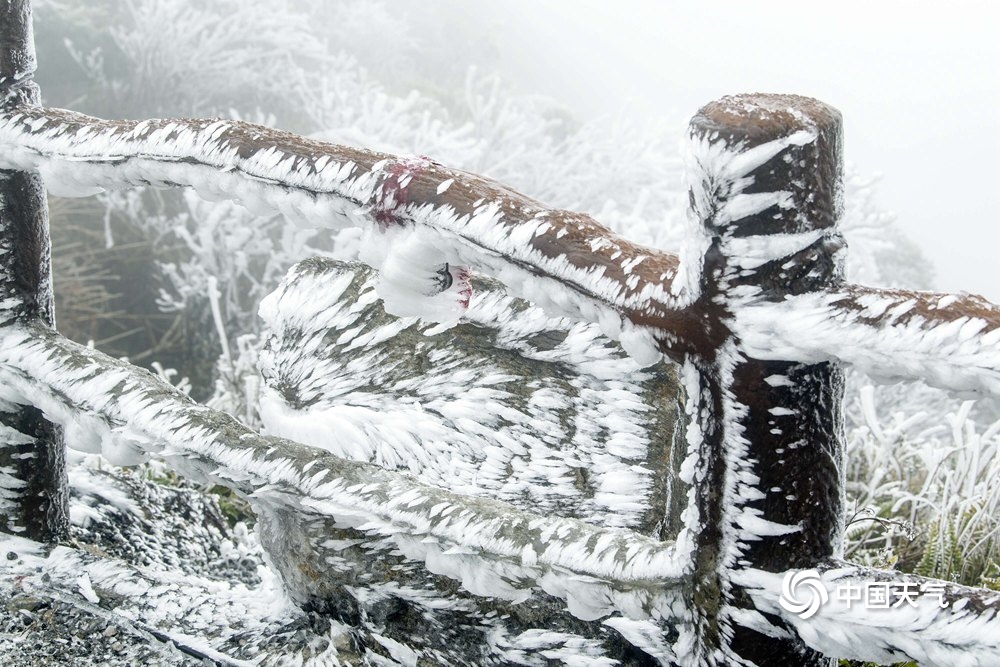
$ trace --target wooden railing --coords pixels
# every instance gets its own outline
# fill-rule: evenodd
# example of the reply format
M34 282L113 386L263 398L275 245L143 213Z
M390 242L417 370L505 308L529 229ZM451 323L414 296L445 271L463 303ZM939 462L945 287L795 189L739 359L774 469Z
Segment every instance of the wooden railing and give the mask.
M355 529L395 543L404 561L423 561L436 578L461 582L471 609L484 597L543 607L559 622L603 623L653 660L686 665L821 665L827 655L876 660L914 659L927 664L997 664L1000 660L999 594L839 562L844 521L842 408L844 364L884 378L918 378L949 390L1000 393L1000 308L975 296L872 289L842 281L844 246L837 228L842 198L841 115L826 104L793 95L744 95L724 98L702 108L690 123L689 164L692 227L680 256L630 243L583 214L554 210L488 179L442 166L427 158L405 158L323 143L252 124L220 120L108 121L38 105L28 2L1 0L0 19L0 391L7 442L0 449L0 465L16 483L1 508L8 529L39 540L58 540L66 530L66 494L59 431L97 443L114 462L159 456L187 475L223 484L251 498L265 525L282 523L283 538L267 541L292 596L303 604L336 611L344 583L334 577L306 576L323 557L316 546L326 533ZM149 373L66 340L53 330L43 179L49 190L69 196L134 185L189 186L208 196L235 198L253 211L280 212L302 225L366 227L372 244L438 267L473 267L552 313L597 324L644 365L668 357L681 365L688 420L683 481L691 487L678 539L665 543L635 532L546 516L420 484L405 475L252 432L230 417L201 406ZM406 294L405 285L383 285L387 305L448 318L468 304L468 294L448 280L438 295ZM865 582L884 582L895 591L908 584L934 593L888 609L864 610L838 599L838 591ZM830 601L813 616L798 608L825 594ZM434 250L430 259L413 250L413 239ZM387 253L368 252L377 267Z

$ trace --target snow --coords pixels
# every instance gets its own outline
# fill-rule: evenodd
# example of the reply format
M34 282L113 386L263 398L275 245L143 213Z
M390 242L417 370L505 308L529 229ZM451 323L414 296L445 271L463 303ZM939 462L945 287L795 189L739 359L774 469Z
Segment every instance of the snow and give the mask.
M294 268L278 290L266 299L260 312L269 330L259 361L265 385L260 412L269 431L351 458L417 474L424 482L465 494L486 495L532 510L577 517L602 525L635 528L663 512L649 501L655 479L665 473L653 454L653 437L668 437L673 416L653 410L649 404L670 389L672 374L665 368L644 372L601 335L598 327L547 316L543 310L509 296L498 284L481 282L452 340L412 319L386 316L374 295L382 279L364 267L312 259ZM278 389L294 385L295 395L288 399Z
M918 378L952 390L1000 394L1000 326L995 307L964 296L837 287L778 300L745 277L812 247L840 247L839 233L802 219L793 233L751 236L739 228L750 216L794 206L793 191L749 192L755 170L788 149L817 141L817 131L804 130L751 147L727 144L716 134L691 137L692 230L681 258L627 243L582 216L574 218L464 178L424 158L397 158L325 145L230 121L155 121L108 123L63 112L25 109L0 117L0 169L41 170L57 194L80 196L109 186L185 184L209 198L233 197L258 214L281 214L311 226L363 226L360 257L380 274L358 285L354 273L297 269L260 308L275 337L260 358L266 381L260 411L269 431L322 448L328 455L246 431L132 370L29 325L8 324L0 333L0 400L39 405L86 449L125 465L160 456L196 479L220 481L249 495L259 511L329 518L337 530L361 533L366 542L330 539L330 551L377 546L460 584L469 595L530 604L544 595L559 599L580 621L602 621L663 661L694 655L707 664L737 659L727 641L718 649L699 647L703 612L671 590L689 576L698 535L707 528L695 500L721 464L719 559L712 574L720 588L719 634L728 639L739 625L776 637L788 632L770 620L776 614L816 650L879 660L916 659L954 665L994 664L1000 649L988 636L995 626L996 595L977 616L957 601L947 614L927 603L881 616L830 604L811 623L776 606L781 575L746 568L751 544L803 529L766 519L755 503L764 497L742 424L750 409L733 392L735 372L750 361L841 362L885 379ZM705 278L715 280L727 338L710 359L686 358L682 371L689 421L681 479L690 486L682 534L670 545L634 531L646 511L652 475L642 434L641 369L658 363L678 332L653 326L697 302ZM588 369L588 381L574 380L573 394L540 380L525 380L518 408L507 405L518 378L438 349L423 350L422 340L463 332L463 325L489 330L497 348L534 360ZM596 641L546 629L506 636L498 628L495 642L515 660L530 651L571 664L611 665ZM393 347L409 337L413 354L438 370L398 379L383 392L359 391L359 378L377 385ZM516 310L505 294L473 293L471 269L499 278L512 292L533 302ZM86 601L100 602L95 586L110 576L93 567L70 581ZM395 640L375 634L373 638L401 664L418 664L419 654ZM822 572L825 588L860 579L859 571L842 568ZM704 276L703 255L714 244L725 260L720 275ZM0 470L0 511L18 486L8 470ZM527 337L554 333L562 338L549 351L526 344ZM609 353L599 334L619 341L633 363ZM655 630L668 619L680 633L672 647ZM588 470L591 494L580 494L570 472ZM793 406L773 406L774 425L799 414ZM562 449L555 440L572 424L575 450ZM739 587L750 589L755 609L739 606ZM393 320L372 320L376 296ZM792 387L786 374L766 377L770 387ZM71 557L59 551L52 568Z
M93 412L106 422L104 443L113 439L113 425L125 422L141 437L132 441L163 458L190 477L224 483L250 493L257 507L290 502L285 489L295 492L295 506L334 518L338 524L390 540L405 554L483 594L520 597L536 586L587 614L626 609L669 616L671 606L663 591L664 583L677 580L684 570L671 545L627 530L595 527L574 519L534 515L491 500L477 500L424 485L398 473L326 455L288 441L258 436L230 419L191 402L188 397L150 375L65 340L37 325L11 325L0 330L0 398L37 405L56 423L67 421L79 411ZM521 561L525 544L540 545L534 566L525 566ZM463 553L447 552L452 546L461 546Z
M430 295L444 264L460 278L468 267L499 278L515 293L556 314L600 324L605 335L622 341L627 351L646 366L658 360L663 341L655 330L631 324L631 313L658 316L686 307L697 297L701 255L708 243L700 219L717 228L727 226L770 207L787 205L786 192L744 194L751 172L789 147L813 142L816 133L804 130L746 150L706 138L693 138L690 153L694 231L678 271L668 270L660 281L633 272L648 264L649 250L634 247L589 222L576 227L586 233L585 245L610 251L627 282L607 277L607 268L584 265L541 249L549 236L564 242L572 221L555 222L551 212L530 205L514 220L505 200L484 198L468 213L460 213L450 205L409 200L408 189L423 172L446 175L435 182L435 194L451 193L459 186L449 171L424 159L406 158L395 161L388 156L313 143L234 121L155 121L110 123L68 113L23 108L0 119L0 165L10 169L42 169L49 187L64 187L79 195L101 188L140 184L190 184L207 197L229 196L261 214L281 213L310 226L361 226L367 229L364 258L387 274L379 295L389 299L390 310L449 325L461 314L466 294L461 287ZM736 312L751 355L760 358L818 358L846 333L851 349L825 354L870 371L879 363L891 366L884 376L913 375L928 357L888 364L892 355L873 355L865 350L868 336L852 325L855 320L824 309L823 296L801 297L786 311L746 295ZM820 242L835 232L814 230L793 234L743 238L729 235L722 241L732 269L750 270ZM934 382L967 390L993 386L994 380L966 379L941 361L931 365ZM943 326L939 332L914 332L892 348L902 350L914 341L921 348L941 348L951 330ZM370 219L389 206L392 220L410 222L404 234L394 225L372 225ZM862 302L869 317L879 317L890 306L875 295ZM893 304L890 317L904 318L912 304ZM247 151L243 136L255 133L263 136ZM803 340L811 349L806 353L788 340ZM951 305L946 297L938 297L941 309ZM717 211L711 201L724 203Z
M257 587L225 582L168 569L161 562L155 567L136 567L114 558L99 558L83 549L46 545L0 533L0 551L5 557L2 566L5 578L18 581L17 595L67 603L125 632L143 636L152 649L160 643L153 635L173 641L180 646L197 648L200 653L226 665L251 665L259 662L238 660L213 648L239 636L252 645L302 615L283 593L277 579L265 577ZM162 647L168 657L178 658L169 645ZM74 510L83 506L79 501L74 501Z
M93 604L97 604L100 600L99 596L95 592L91 583L89 574L85 572L76 581L80 593L87 601Z
M771 573L750 569L739 572L735 577L747 590L760 610L781 616L809 646L828 655L849 656L854 659L886 663L911 660L921 664L966 667L987 667L1000 661L1000 635L996 631L1000 606L1000 594L979 589L970 589L939 581L948 607L942 607L937 596L928 593L917 595L913 604L907 602L888 608L869 607L856 599L852 602L837 594L841 586L864 586L869 583L909 584L918 587L928 581L912 575L859 568L843 563L818 572L819 579L809 579L827 590L827 601L819 607L815 615L805 619L778 604L785 573ZM981 607L981 611L963 610L962 606L971 597L979 598L974 606ZM816 593L799 587L794 593L805 598Z
M381 299L387 312L401 317L416 316L448 326L455 324L467 308L472 295L469 268L454 265L455 257L449 256L422 234L412 229L392 229L380 234L371 230L362 241L360 259L370 265L379 269L379 281L376 292Z
M454 194L458 174L422 158L399 158L314 142L237 121L103 121L64 111L21 108L0 118L0 168L41 171L52 193L64 196L84 196L106 188L134 185L189 185L208 199L231 197L259 215L279 213L303 225L318 227L361 226L372 230L365 244L375 265L398 270L421 268L423 284L443 263L418 247L434 247L448 264L471 267L500 279L514 292L557 314L604 325L606 334L617 338L621 320L636 313L659 317L684 305L681 293L672 287L676 257L626 242L584 216L559 219L566 213L551 211L485 181L481 189L490 195L479 199L468 212L459 212L450 203L436 204L413 198L416 179L436 178L435 195ZM430 304L424 292L409 290L390 278L384 291L398 308L418 312L431 321L454 319L454 308ZM645 342L629 347L648 363L659 358L652 345ZM610 270L621 271L627 282L604 275ZM549 249L549 239L559 239L559 253ZM399 225L410 227L410 234L395 235ZM641 341L653 337L649 331L631 337ZM405 246L395 254L391 248L397 239ZM609 258L601 268L592 263L603 256ZM570 243L567 231L582 238ZM570 258L571 251L590 261ZM656 263L642 260L656 254Z
M13 516L19 506L18 501L21 494L20 490L27 486L27 481L20 479L16 476L17 471L8 466L0 466L0 516ZM33 443L35 439L30 436L21 433L4 424L0 424L0 447L14 447ZM9 522L5 528L8 530L17 528Z
M732 604L733 585L732 576L744 565L749 544L765 538L785 535L800 531L800 526L783 524L763 518L763 511L753 505L765 496L759 488L759 480L753 471L757 461L749 456L750 444L744 436L742 423L746 418L748 408L739 401L732 391L733 375L736 368L746 360L731 341L720 350L719 359L711 373L722 395L720 415L701 416L702 424L709 420L718 420L716 428L721 429L722 449L721 455L725 469L721 501L723 524L720 548L722 553L717 570L722 591L723 608L720 612L720 623L724 629L740 624L745 618L748 611ZM781 630L769 622L755 616L755 624L767 628L766 635ZM698 386L696 396L701 396L708 388ZM709 452L699 451L700 457L710 458Z
M995 307L985 310L975 297L955 295L948 297L932 293L878 291L855 293L835 290L830 292L789 297L782 302L754 301L743 304L735 314L734 329L748 355L760 359L780 359L804 362L837 361L850 365L873 377L889 382L904 379L921 379L929 385L960 392L1000 395L1000 318ZM969 316L968 312L983 313L984 317Z
M783 192L744 194L743 190L754 182L749 174L789 147L805 145L816 140L817 134L813 131L800 130L788 136L768 141L749 149L741 145L733 146L716 136L691 135L689 142L687 160L689 171L689 180L692 190L692 222L698 226L703 221L708 221L714 226L722 228L774 206L787 202L787 194ZM704 232L695 228L694 235L699 236ZM721 203L721 210L715 207Z
M405 667L417 667L419 655L413 650L397 641L387 637L372 633L372 637L380 644L388 650L392 658Z

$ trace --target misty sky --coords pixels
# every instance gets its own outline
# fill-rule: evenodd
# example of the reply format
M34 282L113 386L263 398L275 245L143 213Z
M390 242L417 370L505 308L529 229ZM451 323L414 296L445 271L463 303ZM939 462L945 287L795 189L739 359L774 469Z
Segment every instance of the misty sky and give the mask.
M1000 9L989 0L946 2L879 0L875 2L655 2L591 0L540 3L534 0L508 0L477 6L503 35L500 67L527 92L541 92L558 99L584 117L605 114L623 115L643 122L658 115L690 115L705 102L725 94L741 92L785 92L814 96L840 109L845 117L846 157L862 174L883 173L877 203L898 214L899 223L935 263L938 289L973 291L1000 302L1000 268L994 258L1000 246L996 200L1000 193Z

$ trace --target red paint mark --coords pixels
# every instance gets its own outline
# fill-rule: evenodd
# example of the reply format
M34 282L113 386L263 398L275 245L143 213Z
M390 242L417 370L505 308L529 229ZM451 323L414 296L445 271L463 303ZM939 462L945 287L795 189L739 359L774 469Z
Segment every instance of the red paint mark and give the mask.
M379 196L374 208L374 216L377 223L384 228L392 224L398 224L400 221L395 212L408 203L408 188L413 178L434 162L427 158L421 157L404 159L392 163L384 170L389 173L381 185Z
M460 298L459 303L464 309L468 309L473 291L471 280L471 268L463 266L449 267Z

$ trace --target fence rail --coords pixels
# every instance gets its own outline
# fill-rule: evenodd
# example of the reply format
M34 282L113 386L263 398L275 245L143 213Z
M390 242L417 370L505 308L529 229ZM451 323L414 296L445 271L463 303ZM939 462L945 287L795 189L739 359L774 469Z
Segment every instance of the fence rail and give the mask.
M692 226L681 256L630 243L582 214L553 210L488 179L445 167L427 158L404 158L317 142L252 124L218 120L107 121L36 105L28 2L0 1L0 189L0 291L0 400L65 427L69 439L126 465L156 455L195 478L212 480L249 496L265 527L265 544L295 599L336 613L346 580L322 571L324 535L375 535L394 544L401 556L364 546L356 557L418 560L439 581L460 581L471 619L478 600L491 597L548 611L533 618L540 623L602 622L647 656L668 664L826 665L824 654L879 660L913 659L938 664L996 664L999 594L837 563L843 528L842 364L890 378L921 378L948 389L1000 393L1000 309L976 296L885 290L843 284L843 244L836 228L842 199L840 114L818 101L794 96L748 95L724 98L701 109L689 126ZM625 530L536 514L417 483L407 476L250 431L228 416L202 407L146 372L65 340L51 328L47 233L38 172L54 193L83 196L105 188L141 185L192 186L205 197L237 199L253 211L282 213L303 225L366 227L365 261L386 268L402 255L428 276L451 272L435 295L384 272L380 289L388 310L448 320L469 304L467 266L492 275L548 311L597 324L644 365L666 356L681 364L688 419L683 480L691 489L682 532L672 544ZM806 593L836 598L837 588L866 580L931 586L947 608L925 595L914 603L863 614L835 605L807 618L777 603ZM66 488L54 457L41 496L56 510L40 536L59 537ZM17 503L21 487L12 483L16 502L5 504L9 529L34 525L38 509ZM49 435L11 440L0 453L28 443L57 458L62 446ZM788 575L813 568L817 574L804 589L787 590ZM23 466L13 472L26 486L43 477Z
M62 337L40 322L6 325L0 331L0 400L36 406L51 419L68 427L67 437L79 446L86 442L113 462L129 466L155 455L190 478L231 487L252 500L255 511L283 523L272 531L275 541L288 530L289 520L306 528L308 549L293 550L287 538L272 554L294 600L322 610L338 592L328 579L295 576L303 564L324 556L317 545L335 532L330 526L363 526L368 538L387 537L410 558L432 564L434 573L468 583L469 593L494 596L502 590L510 603L538 602L539 593L564 601L575 617L586 621L615 615L637 623L655 624L663 637L689 621L690 545L662 542L629 530L601 528L581 521L534 515L501 502L470 498L418 483L407 475L348 460L284 439L259 435L224 413L208 409L154 375ZM761 612L781 617L809 646L828 654L883 661L911 659L936 664L990 664L1000 647L985 630L995 624L1000 595L916 576L870 569L834 561L815 562L831 601L837 600L837 586L875 582L940 586L941 598L919 598L919 606L867 611L830 603L820 620L802 619L779 606L785 572L741 569L733 576ZM687 663L666 644L659 647L661 658Z
M679 255L628 242L584 214L552 209L490 180L438 164L427 158L402 157L323 143L242 121L180 119L141 121L107 121L60 109L14 106L0 118L0 168L41 171L52 193L79 197L112 188L146 185L190 186L208 199L233 198L259 214L281 213L300 225L314 227L374 226L390 237L394 229L412 226L428 231L456 264L464 262L501 279L517 293L557 313L601 324L607 334L618 340L626 328L625 346L646 361L655 355L642 339L654 338L656 349L681 362L689 352L709 357L728 334L734 332L756 357L806 362L838 360L878 377L921 379L941 388L995 394L1000 354L997 347L1000 308L977 296L845 285L774 300L753 292L740 296L731 320L723 323L709 304L700 303L700 273L690 268L682 274ZM740 233L727 238L726 249L735 270L754 271L826 241L829 235L820 229L808 232L771 234L766 244ZM720 194L759 167L758 159L789 146L779 137L745 158L694 142L699 149L719 153L691 159L695 165L718 160ZM783 190L764 198L732 192L724 216L743 215L768 201L786 202Z

